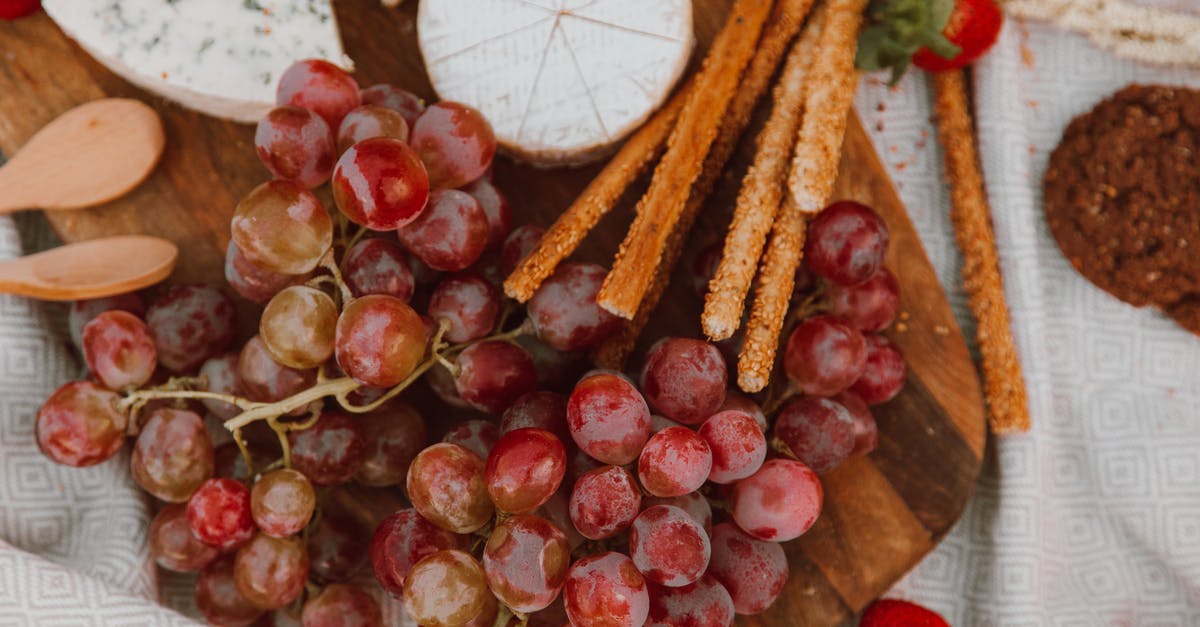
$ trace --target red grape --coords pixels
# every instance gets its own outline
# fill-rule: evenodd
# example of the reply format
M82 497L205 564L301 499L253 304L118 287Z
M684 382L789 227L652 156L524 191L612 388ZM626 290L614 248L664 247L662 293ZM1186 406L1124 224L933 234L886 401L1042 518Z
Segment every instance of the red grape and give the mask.
M237 362L237 386L249 399L260 402L275 402L281 400L312 386L315 382L316 376L315 370L296 370L279 364L270 353L260 336L253 336L243 347Z
M206 382L205 390L218 393L231 394L237 394L237 365L239 357L237 353L227 353L209 359L202 364L198 373L205 378ZM227 420L243 411L235 405L224 401L210 399L200 399L202 403L208 411L222 420Z
M774 433L790 450L795 457L817 473L822 474L836 467L851 453L855 442L853 417L847 409L834 401L818 397L802 396L793 399L786 404L776 418Z
M442 402L451 407L463 409L468 409L472 407L464 400L459 395L455 385L454 375L447 368L435 366L426 372L423 379L429 387Z
M655 344L648 352L641 376L641 386L649 405L667 417L685 424L698 424L718 410L724 400L727 382L727 366L718 348L704 341L686 338L664 338Z
M308 557L302 540L298 537L276 538L259 532L249 543L238 549L234 564L234 581L241 594L254 605L266 610L279 608L293 601L303 592L308 573Z
M711 550L709 537L704 528L682 509L668 505L656 505L643 510L634 521L630 529L630 555L637 568L650 581L663 586L678 587L695 582L703 575L708 566Z
M499 614L499 603L494 594L489 594L484 595L484 606L475 617L462 625L462 627L493 627Z
M563 591L566 611L572 625L588 626L639 627L646 622L649 612L649 596L646 582L630 558L615 552L609 552L582 558L576 561L568 572Z
M336 485L350 480L359 469L365 459L366 445L363 431L357 419L338 411L324 411L313 426L303 430L288 432L293 467L317 485L324 486Z
M641 504L641 495L631 474L620 466L605 466L588 472L577 479L569 501L569 511L571 520L581 535L594 541L611 537L627 529L639 513Z
M369 486L382 487L401 484L405 481L411 461L425 445L427 437L426 426L419 413L408 404L393 402L365 416L359 423L362 429L366 446L365 458L354 478L358 483Z
M378 231L392 230L412 222L423 213L430 198L428 177L424 165L414 151L402 141L385 137L377 137L361 141L344 152L338 160L332 175L332 189L335 202L339 210L353 223Z
M450 549L436 552L426 556L414 565L406 578L403 595L404 607L411 618L420 624L434 626L463 625L479 615L486 607L491 596L483 568L475 558L462 551Z
M805 320L793 330L786 344L784 355L784 363L787 374L805 394L817 396L833 396L846 389L862 375L866 364L867 352L866 343L861 334L838 318L826 314Z
M488 219L478 200L463 191L439 189L432 192L429 196L428 206L414 219L401 226L397 231L399 241L412 254L433 269L441 271L458 271L466 269L477 261L486 248L489 235Z
M699 489L707 479L712 469L712 452L706 440L692 430L681 426L668 428L658 432L649 439L640 455L638 463L638 475L644 488L652 495L663 497L679 496Z
M370 547L370 555L376 579L385 590L398 597L403 593L405 581L413 566L424 557L441 550L465 548L467 538L438 527L421 516L413 509L405 509L396 512L383 520L376 529Z
M235 308L231 299L215 287L204 285L181 285L173 288L153 303L147 311L145 319L156 346L158 363L173 372L187 372L195 369L206 360L224 352L233 340L236 331Z
M503 413L499 426L501 435L514 430L529 427L544 429L552 433L564 444L570 441L569 432L566 425L566 399L557 393L546 391L536 391L524 395L514 401Z
M263 270L279 274L298 275L308 273L316 267L332 245L333 229L331 219L326 209L311 191L294 183L283 180L275 180L262 184L252 190L238 203L230 224L231 238L247 261Z
M876 274L862 283L851 286L844 286L834 283L830 284L827 292L828 312L843 319L852 326L862 331L881 331L892 324L899 308L899 289L897 281L887 268L881 268Z
M833 399L846 408L850 413L854 422L855 444L849 456L865 455L876 449L878 442L878 428L875 420L867 404L854 392L849 390L840 394Z
M889 241L888 229L882 218L868 207L854 201L840 201L830 205L809 222L803 257L805 263L814 273L834 283L845 285L855 285L869 279L882 268Z
M500 256L500 271L506 277L514 271L523 259L527 256L537 247L545 233L546 229L538 225L526 224L513 229L503 241Z
M471 345L460 353L454 362L460 370L455 379L456 389L461 398L475 408L492 414L500 414L518 398L536 388L536 371L531 358L525 350L514 344L501 340L488 340Z
M460 187L482 176L491 164L496 148L496 141L492 127L478 111L461 103L443 101L431 105L418 117L412 128L411 142L429 169L431 185L436 188L455 188Z
M731 505L733 520L748 534L761 540L784 542L797 538L809 529L820 514L823 498L823 490L817 475L807 466L801 462L784 459L772 459L763 464L757 473L740 481L734 486Z
M107 460L115 455L124 443L128 418L118 407L120 396L89 381L75 381L63 385L49 397L38 411L35 420L35 428L37 443L42 452L57 463L77 467L91 466Z
M494 184L485 178L481 178L462 188L479 202L488 219L489 229L487 248L489 250L500 247L506 240L512 227L512 212L510 204L505 196L498 190Z
M136 292L132 292L113 296L72 302L68 312L68 330L73 343L82 352L82 331L84 326L96 316L106 311L115 310L126 311L140 317L145 314L145 307L141 298Z
M412 461L406 484L408 496L414 507L424 518L444 529L457 533L470 533L482 528L491 518L495 508L489 498L484 474L485 462L479 455L457 444L440 443L426 448Z
M292 63L279 77L276 92L276 105L294 105L313 111L322 117L331 129L336 129L344 116L360 104L361 100L357 83L349 74L330 62L318 59L307 59Z
M280 468L262 475L253 486L250 500L252 516L256 524L263 533L275 537L283 538L299 533L308 523L312 517L316 504L316 495L311 483L301 472L287 468Z
M517 612L527 613L541 610L549 606L558 595L564 583L571 558L569 545L565 534L547 519L531 515L514 515L497 524L490 536L483 552L483 565L490 588L502 602Z
M408 141L409 129L408 123L401 114L391 109L377 105L364 104L347 113L336 132L338 154L342 153L358 142L375 137L385 137L403 141Z
M578 352L565 352L552 348L531 334L518 336L517 341L529 353L533 360L537 374L538 387L557 390L563 389L578 380L580 374L586 367L586 355Z
M682 587L671 588L651 585L649 620L645 627L726 627L733 624L735 612L733 601L729 593L722 584L710 575L705 575L697 581Z
M254 623L264 611L255 606L239 591L234 579L234 555L217 558L202 569L195 583L195 600L197 607L208 623L229 627L243 627Z
M207 479L192 495L187 506L188 522L194 536L201 541L225 552L250 540L255 530L250 505L250 490L239 481L226 478Z
M701 249L694 258L690 267L689 281L689 285L697 296L705 297L709 290L709 283L715 274L723 254L723 242L718 241Z
M307 188L314 188L328 181L333 168L335 153L334 132L323 118L310 110L295 106L281 106L273 109L258 122L254 138L256 150L260 160L275 178L289 180Z
M698 430L699 435L707 441L712 452L712 469L708 478L712 482L720 484L728 484L750 476L760 468L766 456L767 446L763 432L756 422L746 413L737 410L721 411L709 418Z
M642 503L643 509L659 505L669 505L680 508L705 530L706 534L711 535L713 520L712 508L707 498L698 492L691 492L687 494L673 497L658 497L650 496L643 499Z
M789 566L784 550L780 544L758 540L746 534L731 523L721 523L714 527L711 540L712 552L708 574L722 584L732 599L736 612L745 616L764 612L781 594L789 578Z
M563 263L539 288L527 303L527 311L537 337L551 347L561 351L580 351L596 345L617 330L621 324L620 319L602 308L596 303L596 297L607 274L604 268L595 264L575 263Z
M475 419L461 422L447 432L443 437L442 442L460 445L477 454L482 459L487 459L500 437L500 432L495 423L487 420Z
M366 562L368 558L370 532L355 519L326 510L320 516L309 530L307 538L307 548L310 564L310 574L319 582L338 582L350 580Z
M590 456L602 462L617 465L628 464L637 458L650 435L650 412L645 400L633 385L621 377L613 374L597 374L586 377L578 383L568 399L567 415L570 432L576 444Z
M171 504L160 510L151 523L148 534L150 552L158 565L166 569L178 572L191 572L199 570L218 556L219 552L216 548L207 545L194 538L188 525L186 507L181 504Z
M361 100L363 104L377 105L386 107L402 114L410 127L414 124L416 120L425 109L425 105L423 100L411 92L389 84L377 84L360 90Z
M260 268L248 260L238 248L236 242L230 241L226 250L224 270L226 281L239 296L258 304L263 305L282 289L298 281L298 276L278 273Z
M764 413L759 405L751 398L735 390L727 390L725 401L718 411L740 411L752 417L764 432L767 430L767 421Z
M371 294L390 295L407 303L411 299L415 285L414 278L409 266L408 256L398 244L387 239L376 237L369 237L361 240L346 251L343 262L345 268L343 274L347 285L355 295L360 297Z
M332 356L334 348L334 333L338 315L338 309L332 298L326 293L313 287L298 285L285 288L273 297L262 313L259 324L259 336L276 361L288 367L299 369L315 368Z
M476 275L468 273L460 273L442 280L431 295L427 315L436 320L450 323L444 335L447 341L454 343L463 343L481 338L493 332L501 310L501 294L493 285Z
M400 299L385 295L369 295L355 299L345 306L336 326L335 352L338 365L351 377L363 384L378 387L390 388L400 383L410 375L425 355L427 341L425 325L418 314Z
M131 457L131 473L137 484L152 495L166 502L179 503L187 501L200 485L212 476L214 467L214 451L210 437L200 416L190 411L162 407L153 411L139 433Z
M302 627L332 627L336 626L355 627L382 627L384 623L381 609L377 601L370 595L357 586L348 584L333 584L326 587L318 594L305 602L301 614Z
M904 385L906 373L906 362L898 347L884 336L877 334L867 334L865 338L867 355L865 368L861 375L849 389L870 405L880 404L889 401L899 394Z
M515 514L531 514L551 497L561 484L566 472L566 453L562 443L552 432L536 428L523 428L504 434L486 459L485 476L490 497L500 511Z
M156 346L147 326L141 319L125 311L113 310L101 313L84 326L82 334L83 353L89 369L105 387L117 391L141 386L151 379L157 364Z

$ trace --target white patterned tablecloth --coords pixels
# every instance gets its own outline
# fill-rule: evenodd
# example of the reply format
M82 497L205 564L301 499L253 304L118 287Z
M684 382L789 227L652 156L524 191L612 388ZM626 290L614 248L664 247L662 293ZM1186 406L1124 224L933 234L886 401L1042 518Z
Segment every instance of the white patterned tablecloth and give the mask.
M914 599L942 612L954 625L1198 625L1200 614L1200 341L1154 312L1134 309L1115 301L1073 272L1050 239L1039 206L1041 173L1065 123L1103 97L1129 82L1165 82L1200 87L1200 73L1153 68L1122 61L1048 25L1009 23L995 52L977 67L976 80L980 143L1016 332L1029 384L1034 426L1030 435L1006 437L993 446L976 494L962 519L942 544L891 593ZM190 625L190 620L157 604L158 600L187 611L187 587L162 585L145 548L147 505L129 478L126 455L85 471L57 466L42 457L33 441L33 416L40 402L59 384L77 375L79 366L61 338L61 316L20 299L0 296L0 625ZM967 334L973 326L965 313L938 149L930 119L930 88L918 72L891 91L877 75L864 78L858 108L892 174ZM22 247L12 220L0 218L0 257L16 256ZM394 604L388 618L399 619Z

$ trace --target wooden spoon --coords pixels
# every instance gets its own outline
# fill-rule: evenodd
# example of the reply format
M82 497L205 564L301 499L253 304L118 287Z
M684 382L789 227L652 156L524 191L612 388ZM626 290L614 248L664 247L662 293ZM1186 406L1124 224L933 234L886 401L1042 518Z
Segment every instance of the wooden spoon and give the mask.
M75 209L96 205L121 196L143 181L154 167L163 151L164 135L160 118L152 108L138 100L114 98L93 101L76 107L61 115L36 133L0 170L0 214L28 208Z
M173 270L179 251L172 242L152 236L131 235L97 239L63 246L39 253L0 263L0 293L9 293L43 300L64 301L109 296L141 289L165 279Z

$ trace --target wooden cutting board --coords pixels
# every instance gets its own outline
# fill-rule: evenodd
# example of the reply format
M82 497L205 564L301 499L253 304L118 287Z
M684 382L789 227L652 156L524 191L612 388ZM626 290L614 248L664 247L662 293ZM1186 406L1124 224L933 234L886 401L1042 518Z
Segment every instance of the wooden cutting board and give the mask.
M913 226L858 119L851 120L835 197L854 199L875 207L888 222L893 238L888 262L900 281L903 316L889 335L907 355L909 371L906 388L898 398L874 410L880 427L879 449L869 457L849 461L825 477L825 509L815 527L802 538L786 545L793 573L784 596L764 615L741 619L741 624L778 626L838 624L883 592L934 547L961 514L981 466L986 433L978 376L957 324ZM142 98L162 113L168 142L163 162L149 180L129 196L94 210L46 213L63 240L75 241L113 234L146 233L174 239L184 252L172 280L222 282L222 255L229 238L229 217L240 196L269 176L255 156L251 128L198 115L133 87L89 58L43 14L11 23L0 22L0 152L12 154L40 127L73 105L109 95ZM360 85L389 81L433 99L415 41L415 0L394 11L382 8L377 0L339 0L336 7L346 49L357 64ZM596 173L598 166L574 170L539 171L498 159L494 180L511 198L519 222L550 223ZM732 198L752 150L751 131L720 190L703 213L689 245L691 252L721 238ZM680 272L646 336L698 334L699 301ZM627 206L606 219L578 255L608 265L631 217ZM722 22L730 0L695 0L697 36L705 47ZM87 176L77 172L62 172L62 176Z

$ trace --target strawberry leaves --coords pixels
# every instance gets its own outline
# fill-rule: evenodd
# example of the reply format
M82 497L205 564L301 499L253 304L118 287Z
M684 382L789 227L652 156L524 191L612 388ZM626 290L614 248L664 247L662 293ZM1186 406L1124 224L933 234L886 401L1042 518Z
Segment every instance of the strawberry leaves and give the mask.
M960 47L951 42L943 33L955 6L955 0L872 0L867 14L871 24L860 34L856 59L856 66L867 71L888 68L892 70L891 85L897 83L912 62L913 54L922 48L926 48L947 59L955 58L961 51Z

